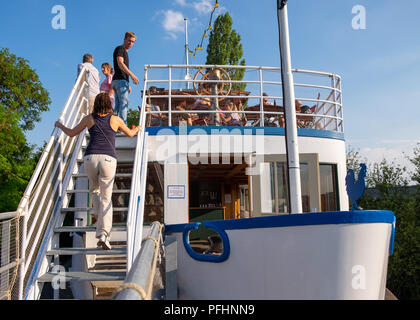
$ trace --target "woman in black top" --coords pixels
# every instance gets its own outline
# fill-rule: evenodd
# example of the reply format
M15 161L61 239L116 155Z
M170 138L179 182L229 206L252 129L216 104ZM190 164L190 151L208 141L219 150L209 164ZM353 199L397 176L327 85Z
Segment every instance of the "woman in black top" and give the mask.
M98 241L98 245L108 250L111 249L109 241L112 224L112 190L115 176L117 160L115 150L115 138L118 128L129 137L135 136L142 127L138 126L130 130L121 118L113 115L113 110L110 98L107 93L101 93L95 98L94 109L93 113L83 118L79 124L72 129L68 128L58 121L54 124L66 134L71 137L78 135L86 128L90 131L90 140L84 156L84 165L89 181L89 190L92 195L93 208L98 216L96 234Z

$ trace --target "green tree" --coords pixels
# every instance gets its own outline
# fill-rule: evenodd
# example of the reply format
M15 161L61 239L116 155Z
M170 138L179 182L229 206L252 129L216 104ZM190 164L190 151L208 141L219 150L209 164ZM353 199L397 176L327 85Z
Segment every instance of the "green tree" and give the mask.
M412 180L417 183L417 186L420 187L420 142L414 149L414 154L413 158L409 158L409 159L414 166L414 171L412 176Z
M50 102L48 92L43 88L35 71L30 68L27 61L10 53L8 49L0 49L0 142L0 212L16 210L18 204L29 180L39 157L39 152L32 146L27 143L24 132L33 129L36 122L40 120L40 116L42 112L48 110L48 105Z
M139 120L140 114L139 110L130 109L128 110L127 119L127 125L130 129L133 125L138 126L139 124Z
M209 37L209 43L207 47L207 57L206 64L211 65L245 65L245 59L242 59L243 55L243 48L241 42L241 37L233 28L232 30L233 23L232 19L228 12L217 17ZM245 69L230 69L232 70L227 70L232 80L243 80ZM246 84L233 84L232 88L235 90L244 91L246 87Z
M347 170L352 169L354 172L356 177L357 176L360 170L360 163L367 163L367 159L361 157L360 152L352 147L351 146L347 146L346 155L346 164Z
M0 107L4 110L8 110L0 122L0 127L3 127L9 120L13 122L14 117L19 117L19 126L24 130L32 130L36 122L41 120L40 116L42 112L49 110L49 104L51 103L48 92L43 87L36 72L30 67L28 61L13 54L5 47L0 50Z

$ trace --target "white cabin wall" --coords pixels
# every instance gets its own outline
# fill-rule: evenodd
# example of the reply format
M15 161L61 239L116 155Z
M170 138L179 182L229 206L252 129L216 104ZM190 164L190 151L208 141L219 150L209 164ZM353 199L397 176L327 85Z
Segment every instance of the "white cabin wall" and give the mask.
M285 136L265 135L207 135L203 129L200 135L174 135L172 130L166 130L167 134L172 132L172 135L149 136L149 160L164 162L170 158L175 159L178 154L200 155L206 158L208 154L217 154L221 155L227 153L248 155L254 152L266 154L286 154ZM299 153L317 153L319 156L319 163L337 164L338 182L338 189L340 206L340 210L345 211L349 210L348 199L345 186L346 166L346 159L345 142L342 140L327 138L305 137L298 137L299 143ZM170 183L175 183L178 178L180 184L188 182L187 169L187 164L176 166L169 170L164 170L170 174ZM177 173L172 172L173 170L178 171ZM172 209L165 206L168 210Z
M165 183L164 198L164 224L180 224L189 222L188 213L189 204L188 191L189 184L188 181L188 164L185 157L180 156L179 163L173 160L168 160L164 166L164 179ZM178 190L178 195L171 194L172 190ZM179 192L183 186L184 192Z

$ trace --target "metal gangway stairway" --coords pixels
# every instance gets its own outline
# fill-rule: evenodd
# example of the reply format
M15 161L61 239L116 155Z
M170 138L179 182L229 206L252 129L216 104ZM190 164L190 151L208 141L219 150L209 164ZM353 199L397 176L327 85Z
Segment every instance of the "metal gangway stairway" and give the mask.
M123 224L113 225L112 232L123 234L111 250L104 250L95 246L86 249L87 233L94 235L96 228L88 225L87 214L91 210L88 199L88 182L83 166L83 154L88 143L89 135L86 129L78 137L70 138L56 127L45 147L32 177L16 212L18 239L16 261L3 268L1 272L13 273L17 275L10 287L8 294L10 299L29 300L40 299L45 282L54 284L54 299L60 298L60 288L65 288L70 280L81 293L80 285L89 288L93 280L97 284L103 281L123 282L141 248L143 227L144 198L147 173L147 133L142 129L136 137L130 138L118 133L116 139L116 150L118 155L116 180L114 184L113 197L125 198L121 206L114 206L114 215L126 213ZM85 67L80 73L60 115L60 121L68 127L74 127L87 113L88 71ZM116 257L119 261L119 268L118 272L95 270L83 257L95 255L97 261L104 257ZM72 266L69 271L60 265L60 256L72 256ZM60 240L65 232L73 237L73 246L64 248ZM145 127L145 113L140 111L139 124ZM74 298L85 299L90 294Z

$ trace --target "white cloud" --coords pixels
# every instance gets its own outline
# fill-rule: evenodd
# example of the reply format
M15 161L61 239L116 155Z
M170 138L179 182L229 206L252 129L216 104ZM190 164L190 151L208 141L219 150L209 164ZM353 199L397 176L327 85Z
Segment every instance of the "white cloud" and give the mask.
M187 5L186 0L175 0L175 3L181 6L186 6Z
M165 30L171 37L171 38L176 39L177 37L177 33L184 32L184 17L182 13L180 12L175 11L171 10L165 10L167 11L162 11L159 13L163 15L162 25Z
M187 0L175 0L175 4L176 4L182 7L189 7L194 9L199 15L203 15L208 14L213 10L215 4L215 0L199 0L191 1L187 2ZM220 6L220 3L219 6L218 10L221 11L225 11L225 8Z
M192 4L194 8L198 13L202 15L210 13L213 10L214 6L213 1L211 0L201 0L197 2L195 2Z
M203 25L198 21L209 21L205 18L204 20L202 16L210 14L214 8L215 0L174 0L173 5L182 10L193 12L193 14L185 13L171 9L158 11L156 15L161 20L161 24L169 37L166 38L175 40L178 38L178 34L184 32L184 17L189 17L189 21L193 23L189 27L200 27ZM214 19L220 14L226 11L226 8L219 6L215 13Z

